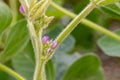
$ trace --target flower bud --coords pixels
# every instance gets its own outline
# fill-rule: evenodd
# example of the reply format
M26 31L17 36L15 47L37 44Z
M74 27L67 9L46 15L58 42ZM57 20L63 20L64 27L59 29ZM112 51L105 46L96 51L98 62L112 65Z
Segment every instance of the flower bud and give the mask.
M49 37L48 36L44 36L42 39L43 44L44 43L47 43L49 41Z
M57 43L58 42L54 41L51 43L51 47L54 49L56 47Z
M23 5L21 5L19 9L20 12L23 13L25 12Z

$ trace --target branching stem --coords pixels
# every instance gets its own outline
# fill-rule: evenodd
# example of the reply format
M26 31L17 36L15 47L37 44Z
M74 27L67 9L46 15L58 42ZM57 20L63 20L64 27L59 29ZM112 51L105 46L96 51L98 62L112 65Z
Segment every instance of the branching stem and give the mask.
M68 36L71 31L85 18L96 6L97 1L96 3L94 2L90 2L90 4L81 12L79 12L81 13L77 15L72 21L61 33L57 38L56 40L58 45L59 44L60 44L63 39L67 36Z
M102 33L106 35L107 35L112 38L120 41L120 36L116 35L118 34L113 33L110 31L101 26L90 21L86 19L82 19L81 22L81 24L83 24L89 27ZM55 3L53 2L51 2L51 6L55 8L63 13L68 16L72 18L75 18L77 15L59 6Z

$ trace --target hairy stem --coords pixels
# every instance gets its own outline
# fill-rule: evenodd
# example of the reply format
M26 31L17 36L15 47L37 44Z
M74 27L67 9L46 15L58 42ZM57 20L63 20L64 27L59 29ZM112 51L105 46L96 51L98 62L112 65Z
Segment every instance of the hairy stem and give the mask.
M90 2L90 3L79 15L78 13L78 17L77 15L73 20L63 31L62 33L61 31L61 33L57 38L56 40L59 45L61 41L68 35L69 35L70 32L80 23L82 19L86 17L96 6L97 1L96 3L94 2Z
M42 28L39 33L39 37L35 40L36 45L35 43L36 47L36 54L35 52L36 56L36 65L34 75L34 80L46 80L44 77L45 73L44 75L44 66L45 62L42 58L42 51L43 53L42 48L42 39L41 41L42 37Z
M31 23L33 22L31 22L28 20L27 19L28 23L28 28L31 39L35 54L35 58L36 62L34 74L33 80L46 80L41 78L45 78L43 77L44 75L44 62L41 58L42 56L42 39L41 41L42 37L41 39L42 35L42 28L40 31L38 35L38 37L35 31L34 25Z
M120 41L120 36L116 35L118 34L113 33L110 31L101 26L90 21L86 19L82 19L81 24L83 24L89 27L102 33L106 35L107 35L112 38ZM61 7L56 4L57 3L52 2L51 5L52 6L66 15L72 18L75 18L77 15Z
M7 72L9 74L14 77L18 80L27 80L25 79L21 76L9 68L4 65L0 63L0 70Z
M37 61L35 69L34 78L34 80L46 80L45 77L44 66L45 64L43 60L39 60L41 61Z

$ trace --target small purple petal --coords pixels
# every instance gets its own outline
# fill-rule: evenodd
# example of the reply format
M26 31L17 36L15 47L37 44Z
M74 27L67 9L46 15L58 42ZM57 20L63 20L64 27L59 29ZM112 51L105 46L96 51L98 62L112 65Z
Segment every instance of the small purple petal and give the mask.
M57 43L58 42L54 41L51 43L51 47L54 48L56 47Z
M21 5L19 11L22 13L24 13L24 9L23 5Z
M47 53L49 53L53 51L53 49L49 48L47 51Z
M49 37L48 36L44 36L42 39L43 44L44 43L47 43L49 41Z

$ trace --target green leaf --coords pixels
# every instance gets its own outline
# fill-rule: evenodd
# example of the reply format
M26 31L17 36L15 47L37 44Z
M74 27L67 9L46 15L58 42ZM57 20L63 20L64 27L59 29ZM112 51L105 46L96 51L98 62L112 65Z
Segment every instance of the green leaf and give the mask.
M88 54L90 55L86 55L80 58L75 62L71 65L65 74L65 77L64 75L63 80L105 80L103 78L103 74L101 68L100 62L98 58L99 57L94 56L96 55Z
M35 61L33 49L31 42L30 40L27 45L23 51L19 54L17 54L17 55L13 57L12 62L13 67L17 73L21 74L22 76L26 78L26 80L33 80L34 69L35 65Z
M49 60L46 65L45 69L46 71L46 76L47 80L55 80L55 77L53 64L52 60Z
M80 51L93 50L94 48L94 37L93 32L94 34L93 30L81 24L80 24L72 31L71 35L72 34L76 41L75 43L75 47L74 50ZM78 36L78 34L79 34L79 35Z
M60 5L62 5L63 1L61 0L53 0L54 2Z
M31 63L35 63L35 57L33 47L31 41L30 39L27 45L24 50L24 52L27 56L28 54L29 59L31 59Z
M73 50L73 48L75 44L75 40L73 36L69 35L69 36L65 38L61 44L59 46L55 52L56 55L57 53L58 52L62 52L60 53L65 52L69 52L72 48Z
M8 27L8 26L10 23L12 19L12 14L10 10L6 4L1 1L0 2L0 34L3 32L6 27Z
M29 40L28 31L27 32L26 21L24 20L22 20L20 21L13 26L9 34L9 35L5 44L5 48L3 52L1 53L0 57L0 61L3 62L4 62L10 59L15 55L19 53L24 49L27 44Z
M118 41L114 39L107 36L105 36L101 37L98 41L98 45L102 50L104 53L110 56L115 56L120 57L120 41ZM119 35L120 35L120 29L115 32L115 33Z
M60 18L65 15L60 11L56 9L52 6L50 6L47 10L46 14L49 16L54 16L56 18ZM61 6L62 6L62 1L60 0L53 0L55 3ZM56 13L58 14L53 14Z
M21 52L21 53L15 56L12 60L13 67L17 73L18 73L22 76L27 80L33 80L34 69L35 63L33 62L32 61L29 56L30 53L27 53L27 54L23 52Z
M116 2L119 2L120 0L105 0L99 4L104 5L112 4Z
M8 74L0 70L0 80L8 80Z
M106 14L114 19L119 19L120 21L120 2L117 3L113 4L112 4L105 6L101 7L101 10L106 13Z
M60 11L50 6L47 11L46 14L49 16L54 16L56 18L60 18L65 15ZM56 14L53 13L58 13Z

